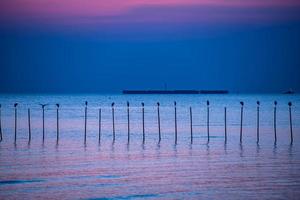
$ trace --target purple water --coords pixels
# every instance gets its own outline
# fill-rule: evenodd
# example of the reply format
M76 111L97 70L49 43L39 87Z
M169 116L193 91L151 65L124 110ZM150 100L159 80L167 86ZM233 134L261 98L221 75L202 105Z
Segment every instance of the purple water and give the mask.
M300 119L300 95L156 95L5 95L0 95L3 140L0 144L0 199L145 199L217 199L298 199L300 195ZM260 143L256 144L256 100L261 101L260 112ZM278 100L277 115L277 144L274 146L273 101ZM290 134L288 104L289 100L293 102L292 111L294 144L290 146ZM174 112L173 101L177 101L178 144L174 146ZM60 103L60 135L58 145L56 141L56 103ZM240 101L244 101L243 142L239 143L240 125ZM210 141L207 145L206 100L210 100ZM84 145L84 103L87 99L88 103L87 141ZM45 141L42 143L42 110L38 103L49 103L45 111ZM18 101L17 141L14 145L14 109L12 105ZM157 102L160 103L162 141L158 144ZM115 117L116 139L114 144L112 138L112 120L111 105L115 101ZM130 143L127 145L127 114L126 101L130 101ZM145 102L145 145L142 144L142 117L141 102ZM31 122L32 140L28 144L27 108L31 108ZM190 144L190 126L189 109L190 105L193 110L193 144ZM227 126L228 142L224 144L224 106L227 106ZM101 133L101 142L98 144L98 115L100 106L102 110Z

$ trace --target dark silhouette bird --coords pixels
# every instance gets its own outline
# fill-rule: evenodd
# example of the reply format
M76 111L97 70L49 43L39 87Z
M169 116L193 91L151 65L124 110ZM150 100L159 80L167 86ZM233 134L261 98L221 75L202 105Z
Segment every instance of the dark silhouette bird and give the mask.
M144 106L144 103L142 101L141 105Z
M241 106L244 106L244 102L242 101L240 102Z
M276 106L277 105L277 101L274 101L274 105Z
M175 102L177 101L174 101L174 105L175 107L177 103Z
M207 105L208 107L210 103L207 99Z
M291 106L292 106L292 102L288 102L288 105Z
M38 104L42 106L42 108L44 108L50 104Z
M57 108L59 108L60 104L56 104Z
M157 106L160 106L160 104L161 103L157 102Z
M129 107L129 102L127 100L127 107Z
M257 105L260 105L260 101L257 101Z
M115 105L114 101L111 105L113 107Z
M18 105L18 103L16 103L15 102L14 107L17 107Z
M89 105L88 104L87 100L86 102L85 100L85 106Z

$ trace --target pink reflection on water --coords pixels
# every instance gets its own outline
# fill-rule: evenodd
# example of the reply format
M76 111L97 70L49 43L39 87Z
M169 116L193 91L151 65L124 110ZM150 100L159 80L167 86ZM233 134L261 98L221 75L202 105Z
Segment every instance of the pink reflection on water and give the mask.
M68 101L69 97L61 100L67 104L61 109L61 139L56 145L56 115L50 108L46 113L46 141L42 145L41 136L41 112L40 108L33 110L33 137L31 143L27 144L26 112L20 108L19 117L18 141L16 145L13 144L13 113L11 109L3 110L4 139L0 144L0 199L60 199L89 198L115 198L132 199L136 198L185 199L274 199L292 199L299 196L300 180L299 172L300 168L300 153L299 104L299 97L294 95L295 108L293 109L295 141L293 146L289 145L288 111L286 105L278 106L278 144L274 145L272 117L273 106L265 103L261 110L260 144L256 145L256 109L254 100L259 99L266 101L268 97L248 95L245 108L243 139L243 144L239 144L240 107L236 106L236 100L225 100L231 96L222 97L221 101L217 101L216 96L210 96L211 102L216 102L211 109L211 138L210 143L206 145L206 115L205 108L198 102L204 102L199 96L193 97L189 100L180 99L185 106L178 107L178 145L174 146L174 107L166 106L161 106L162 140L158 145L157 136L157 117L155 107L147 107L146 118L146 143L142 146L140 108L132 109L130 113L131 119L132 137L129 145L127 145L127 122L125 109L121 107L116 109L116 142L112 143L111 109L106 108L103 112L103 130L102 141L98 144L98 111L95 107L88 109L88 136L87 145L83 143L83 130L84 122L82 105L75 101ZM189 133L188 105L192 104L194 109L194 144L190 146ZM228 104L228 143L224 145L223 104ZM125 102L128 96L121 96L120 102ZM165 105L170 101L170 97L161 103ZM7 105L11 105L10 100L2 100ZM282 102L291 97L283 96ZM45 97L44 101L49 101L49 97ZM30 102L37 97L31 97ZM99 97L94 97L96 102Z
M299 177L297 173L299 166L298 148L293 148L289 151L287 146L281 146L274 150L269 146L257 147L253 145L246 144L241 148L237 145L230 143L226 146L216 143L209 145L194 146L180 145L176 147L165 144L155 148L155 144L146 145L144 150L140 145L133 144L129 147L116 143L114 147L105 143L100 146L89 144L86 148L75 146L73 142L55 147L47 147L43 150L36 146L31 146L30 149L20 148L10 151L1 148L1 166L2 172L0 176L1 181L16 180L32 180L32 182L13 184L0 184L0 198L45 198L58 199L62 198L73 199L75 194L77 198L124 197L132 197L138 195L149 195L160 199L187 198L223 198L227 199L244 198L266 198L299 195Z

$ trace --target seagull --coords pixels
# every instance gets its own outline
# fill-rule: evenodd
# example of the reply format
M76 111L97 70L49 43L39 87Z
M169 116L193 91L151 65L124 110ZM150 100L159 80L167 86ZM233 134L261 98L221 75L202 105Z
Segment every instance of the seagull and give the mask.
M42 106L43 109L44 107L50 105L48 104L38 104Z

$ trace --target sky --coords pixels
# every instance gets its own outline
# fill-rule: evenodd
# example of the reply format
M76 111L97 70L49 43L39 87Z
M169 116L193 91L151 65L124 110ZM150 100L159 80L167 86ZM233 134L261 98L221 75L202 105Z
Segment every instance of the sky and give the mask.
M236 0L82 0L0 0L0 93L111 93L120 92L124 89L164 89L166 84L167 89L225 89L231 92L250 93L280 93L290 89L300 92L300 0L254 0L250 1Z

